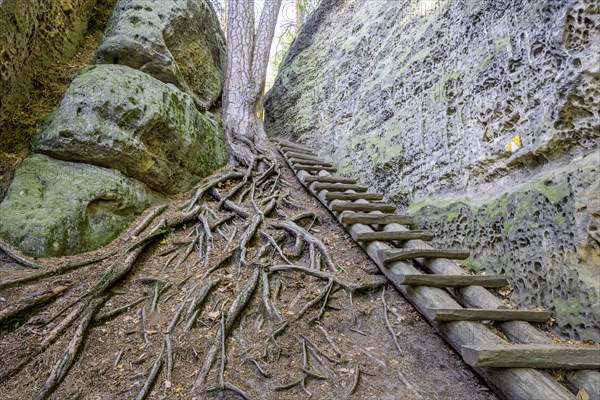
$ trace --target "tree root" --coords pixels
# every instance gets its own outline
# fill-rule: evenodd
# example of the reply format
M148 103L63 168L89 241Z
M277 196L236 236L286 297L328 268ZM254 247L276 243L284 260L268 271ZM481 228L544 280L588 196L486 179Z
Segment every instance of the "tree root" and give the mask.
M4 323L7 320L15 317L34 308L35 307L48 302L56 297L57 297L67 290L72 285L66 285L64 286L59 286L43 292L35 294L31 297L27 297L1 310L0 311L0 324Z
M26 267L34 269L39 269L44 267L34 262L29 260L24 256L18 254L18 252L5 242L0 239L0 249L16 262Z
M276 265L269 268L271 272L286 271L296 271L305 273L322 279L333 280L333 282L345 290L352 293L365 291L374 290L382 286L387 282L384 278L377 281L374 281L363 284L357 284L346 281L324 271L320 271L297 265Z
M97 263L115 255L117 251L114 251L107 254L81 261L64 264L54 268L48 269L22 277L8 281L0 282L0 290L33 283L50 276L59 276L75 270L82 267Z
M260 269L255 266L253 273L246 286L234 301L229 309L224 326L225 329L224 336L226 338L244 309L257 287L260 274ZM218 345L214 344L208 352L202 368L195 382L193 391L196 392L198 388L204 385L207 376L215 360Z
M157 207L153 210L135 227L125 236L123 237L122 241L125 242L129 241L132 237L136 237L144 231L151 223L155 218L161 214L167 209L168 205L162 205Z
M80 322L73 337L69 343L65 351L53 368L48 378L42 387L38 392L35 398L37 400L44 400L48 398L64 378L75 361L77 354L81 348L85 339L87 330L91 323L94 315L100 308L109 296L102 296L93 300L88 306L84 312Z
M391 334L394 341L394 343L396 347L400 353L400 355L403 355L403 352L399 344L396 334L393 329L391 325L387 313L388 315L388 307L385 298L385 287L383 288L381 297L384 311L384 316L387 328Z
M311 265L315 265L319 270L320 262L315 256L317 250L327 268L335 272L337 270L323 243L318 239L312 235L306 230L295 223L291 221L286 221L284 222L271 224L274 228L283 229L291 233L301 237L309 244L309 248L311 255Z

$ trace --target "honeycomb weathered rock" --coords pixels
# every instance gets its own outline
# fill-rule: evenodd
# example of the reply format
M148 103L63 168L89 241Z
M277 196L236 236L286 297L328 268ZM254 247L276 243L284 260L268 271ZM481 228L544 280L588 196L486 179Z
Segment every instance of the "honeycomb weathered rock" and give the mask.
M265 101L267 132L316 147L333 158L345 174L354 175L402 206L429 199L431 206L421 219L431 218L427 226L440 231L445 244L457 239L480 243L491 259L475 258L488 272L510 267L516 288L513 299L523 306L550 305L559 314L558 331L572 337L600 338L592 325L598 321L598 270L600 251L594 238L600 216L590 205L598 201L594 191L577 189L575 183L556 178L565 195L553 202L527 192L513 192L516 187L531 185L547 173L561 170L579 156L598 166L600 129L600 24L598 7L593 0L541 2L520 0L452 1L378 1L340 0L323 3L294 42ZM509 198L518 203L530 199L530 214L522 212L510 230L504 229L505 218L482 218L480 214ZM590 183L598 172L585 167L579 172L572 172L569 179ZM522 148L513 154L504 147L517 134L521 136ZM460 200L468 205L484 197L487 203L477 207L447 206ZM535 288L553 287L551 295L535 293ZM499 256L494 250L509 252L518 251L521 256ZM556 223L563 218L565 226Z

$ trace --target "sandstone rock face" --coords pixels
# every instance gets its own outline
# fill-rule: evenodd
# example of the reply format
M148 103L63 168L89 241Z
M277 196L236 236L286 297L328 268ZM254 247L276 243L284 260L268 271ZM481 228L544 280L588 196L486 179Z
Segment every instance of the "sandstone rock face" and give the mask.
M103 40L95 56L95 63L120 64L138 69L166 83L171 83L194 97L200 109L206 110L219 98L223 81L223 68L225 53L225 40L215 13L207 0L173 0L169 1L151 0L118 0Z
M188 189L200 179L226 163L227 159L225 142L221 128L210 117L197 111L191 97L170 84L166 84L142 72L121 65L97 65L83 71L73 81L56 111L40 127L40 133L33 141L33 150L62 160L82 162L115 169L130 177L138 179L157 191L172 194Z
M516 287L512 299L522 306L547 306L557 314L557 332L570 337L600 340L593 324L599 320L599 260L597 192L596 178L600 155L597 142L600 137L600 43L598 14L591 1L575 1L531 3L523 1L427 2L335 0L323 3L296 39L265 102L267 132L313 146L333 158L344 173L358 176L374 190L384 191L389 199L418 212L423 225L440 232L440 241L447 245L463 243L473 249L472 267L493 272L506 272ZM511 154L504 147L516 134L521 135L522 149Z
M49 257L75 254L98 248L108 243L118 235L141 211L160 198L145 185L133 179L128 178L116 171L79 163L73 163L56 160L43 155L33 154L24 159L15 172L15 176L4 200L0 205L0 236L7 241L29 255L39 257Z
M50 1L44 0L23 1L19 0L5 0L0 2L0 72L0 125L12 110L16 103L25 99L35 70L59 60L71 57L74 53L87 29L87 24L97 0Z

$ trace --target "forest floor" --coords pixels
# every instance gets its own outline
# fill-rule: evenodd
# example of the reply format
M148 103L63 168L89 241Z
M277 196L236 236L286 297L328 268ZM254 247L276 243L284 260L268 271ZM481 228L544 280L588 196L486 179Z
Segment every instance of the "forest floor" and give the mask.
M323 206L298 183L290 169L275 167L286 164L279 158L247 171L221 170L199 183L195 190L172 199L149 226L128 239L131 229L104 248L88 254L61 259L28 261L39 264L39 270L19 269L0 271L0 398L120 399L139 398L165 399L196 398L314 399L496 399L489 389L403 297L384 280L378 269ZM401 349L397 348L385 322L382 295L387 305L389 318ZM156 207L131 224L137 228Z

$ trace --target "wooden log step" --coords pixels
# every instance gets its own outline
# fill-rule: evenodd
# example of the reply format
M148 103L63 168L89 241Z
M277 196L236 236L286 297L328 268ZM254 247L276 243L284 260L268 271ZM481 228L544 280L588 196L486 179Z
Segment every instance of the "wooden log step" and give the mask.
M550 312L542 311L536 311L501 309L475 309L463 308L461 309L438 309L434 310L434 321L441 321L445 322L456 321L480 321L484 320L499 321L517 321L540 322L546 322L551 316Z
M317 154L313 151L308 149L292 148L284 145L280 145L279 147L281 151L287 155L289 154L287 153L297 153L312 156L317 156Z
M351 214L347 214L342 216L342 224L363 224L370 225L381 224L381 225L397 223L398 224L409 225L414 224L414 217L409 215L389 214L374 214L356 213Z
M334 165L330 163L323 160L314 160L304 159L290 158L289 161L294 165L298 164L301 165L320 165L328 167L332 167Z
M323 159L318 155L313 153L309 154L307 153L287 152L285 154L288 159L291 158L305 159L318 161Z
M385 263L410 259L421 258L442 258L463 260L469 257L471 253L467 250L447 249L396 249L392 250L381 250L381 256Z
M361 199L373 201L374 200L383 200L383 194L379 193L351 193L333 192L329 192L325 196L326 200L339 200L352 201Z
M336 172L337 168L329 166L319 165L294 164L293 167L296 170L300 170L310 172L326 171L331 172Z
M304 178L304 182L308 184L315 182L326 183L337 183L352 184L356 184L357 179L353 178L342 177L330 176L308 176Z
M518 344L496 345L486 344L488 345L477 345L463 346L460 351L466 363L473 367L496 368L534 368L567 369L600 369L600 348L542 344Z
M325 183L318 182L313 186L316 191L324 190L333 191L341 191L352 190L356 192L366 192L369 188L358 185L349 184Z
M453 287L457 287L478 286L490 288L497 288L502 287L508 284L507 277L497 276L469 275L456 275L434 274L418 274L416 275L399 275L399 283L404 285L415 286L423 286L444 288Z
M302 145L283 140L280 140L279 142L278 140L279 146L291 148L295 148L301 150L307 150L311 151L313 149L311 149L307 146Z
M334 212L350 211L357 212L370 212L374 211L387 212L392 212L396 210L396 205L383 203L382 204L374 203L364 203L342 202L335 202L330 205L331 210Z
M413 231L392 231L370 232L366 232L360 233L356 236L355 240L359 242L380 241L390 241L397 240L401 241L414 240L418 240L429 241L433 240L434 236L433 232L418 230Z
M311 149L307 146L296 143L283 139L276 139L276 142L280 145L291 147L293 147L301 149L305 149L309 150Z

